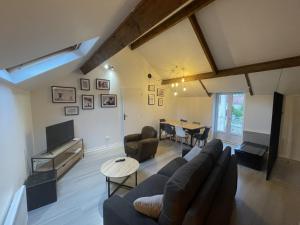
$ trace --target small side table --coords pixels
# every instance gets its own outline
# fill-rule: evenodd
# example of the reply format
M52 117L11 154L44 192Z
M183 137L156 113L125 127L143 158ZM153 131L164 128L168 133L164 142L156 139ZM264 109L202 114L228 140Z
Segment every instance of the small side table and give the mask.
M114 194L121 188L132 189L133 187L124 184L129 178L132 174L135 174L135 186L137 186L137 171L139 167L139 162L136 160L132 158L128 157L118 157L120 158L115 158L107 161L102 165L100 170L102 174L106 177L107 186L108 190L108 197L110 197ZM120 183L113 181L111 181L111 178L123 178L124 176L124 180ZM113 184L117 185L117 186L111 193L111 184ZM124 161L120 162L115 162L120 159L125 159Z
M25 182L27 197L27 205L28 211L32 210L57 201L56 176L56 172L54 171L47 171L49 172L44 172L34 173L33 175L29 176L27 180Z

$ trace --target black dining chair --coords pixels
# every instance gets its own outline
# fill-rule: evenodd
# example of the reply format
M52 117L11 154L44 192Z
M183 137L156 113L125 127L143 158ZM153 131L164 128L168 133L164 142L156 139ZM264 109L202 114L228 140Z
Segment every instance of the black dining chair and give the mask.
M195 146L198 143L199 148L200 147L204 147L206 145L209 133L211 128L209 127L204 127L204 129L203 133L198 133L194 135L195 140L196 138ZM202 141L203 145L202 146L200 145Z
M175 131L174 127L168 124L164 124L164 129L163 129L165 133L167 138L170 138L170 140L175 137Z

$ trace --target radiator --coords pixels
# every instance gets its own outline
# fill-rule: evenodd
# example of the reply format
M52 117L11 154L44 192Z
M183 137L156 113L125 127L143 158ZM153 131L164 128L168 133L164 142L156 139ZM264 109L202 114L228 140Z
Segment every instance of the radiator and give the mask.
M3 225L27 225L28 221L27 203L26 194L26 187L23 185L15 194L13 198L12 202Z

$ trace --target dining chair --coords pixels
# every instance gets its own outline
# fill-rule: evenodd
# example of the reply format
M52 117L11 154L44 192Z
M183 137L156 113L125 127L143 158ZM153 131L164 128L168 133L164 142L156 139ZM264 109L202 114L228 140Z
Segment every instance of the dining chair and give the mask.
M185 131L182 127L178 126L175 126L176 139L179 138L181 143L181 149L182 151L183 141L184 139L186 142L187 136Z
M164 128L163 129L165 133L167 138L169 137L171 141L172 137L173 139L175 135L176 134L173 126L172 126L168 124L164 124Z
M209 133L211 128L209 127L204 127L204 129L203 133L198 133L194 135L194 138L196 139L195 146L198 142L198 147L204 147L206 145ZM202 141L203 145L202 146L200 145Z

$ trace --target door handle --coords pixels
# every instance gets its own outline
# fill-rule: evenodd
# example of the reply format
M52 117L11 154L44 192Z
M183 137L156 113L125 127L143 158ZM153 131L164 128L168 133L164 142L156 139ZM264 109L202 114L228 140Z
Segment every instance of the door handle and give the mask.
M123 117L124 119L125 121L127 116L125 113Z

